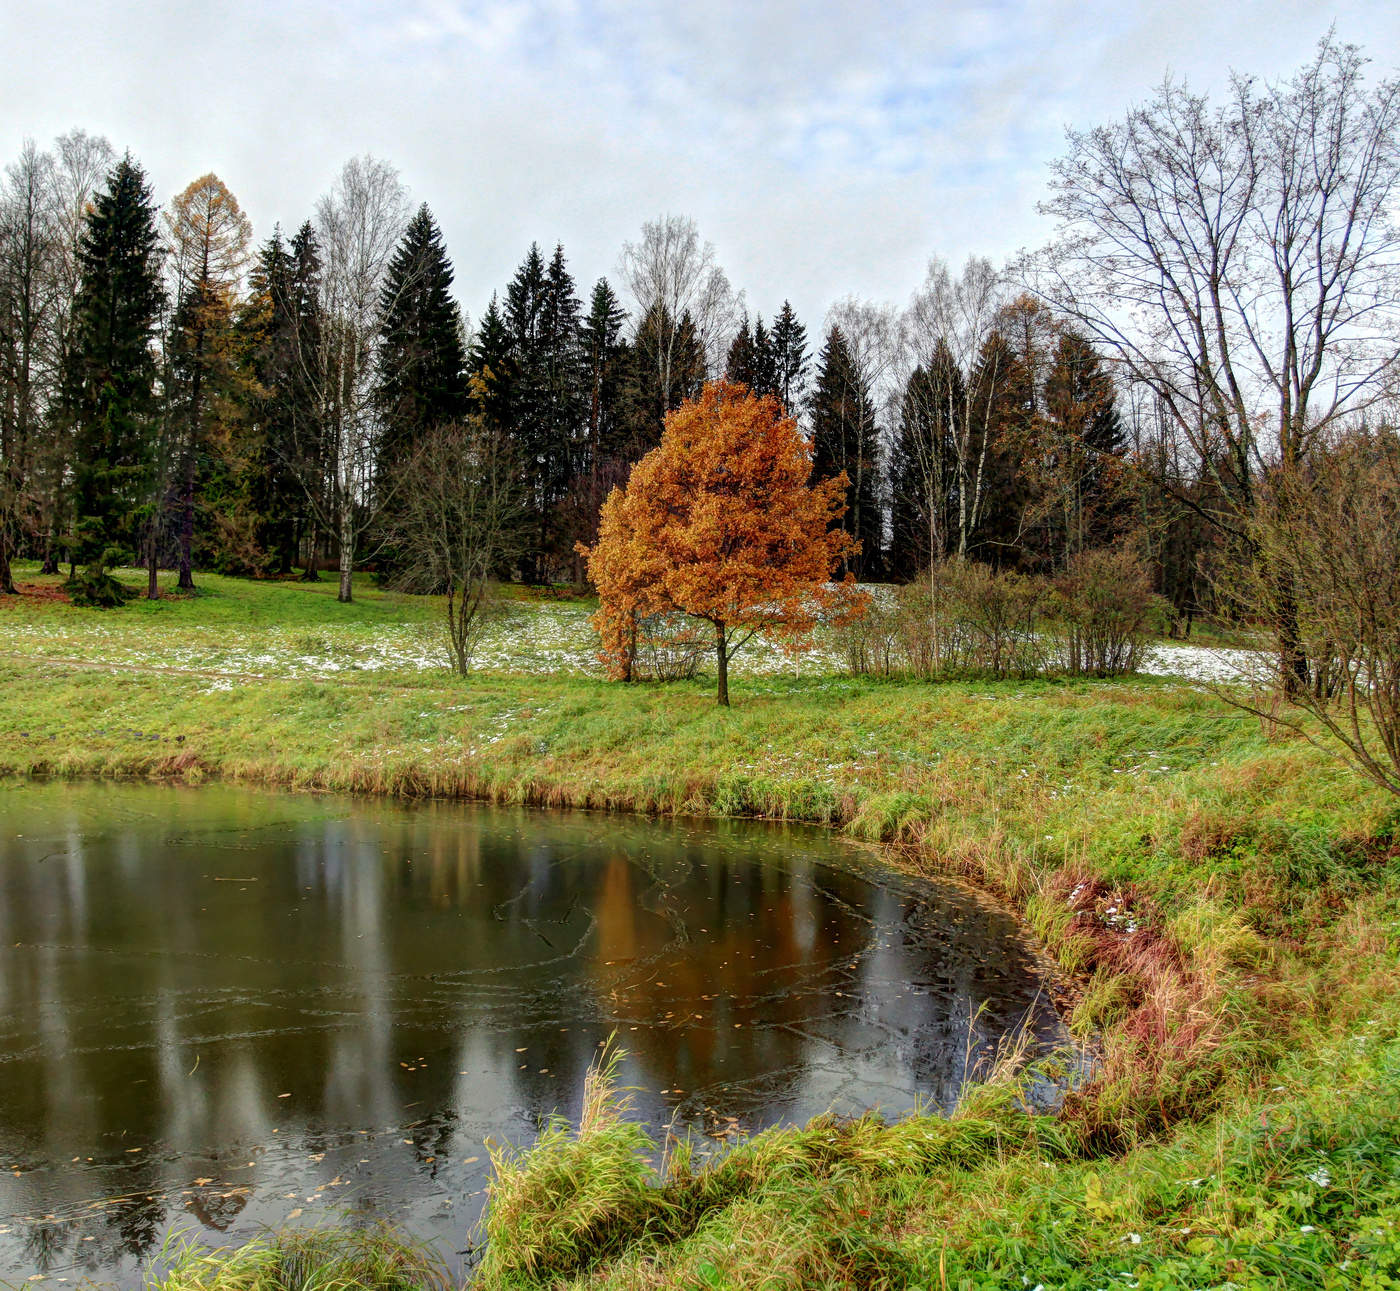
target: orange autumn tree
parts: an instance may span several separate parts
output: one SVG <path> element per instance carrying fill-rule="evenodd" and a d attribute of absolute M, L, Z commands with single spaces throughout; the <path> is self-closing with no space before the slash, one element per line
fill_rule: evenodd
<path fill-rule="evenodd" d="M 828 582 L 837 563 L 859 545 L 834 525 L 844 512 L 845 475 L 810 485 L 812 458 L 805 439 L 774 397 L 755 397 L 742 385 L 718 380 L 667 416 L 660 445 L 634 466 L 625 488 L 615 488 L 603 506 L 597 542 L 590 548 L 579 545 L 600 598 L 595 622 L 603 642 L 600 656 L 616 679 L 630 679 L 640 623 L 649 617 L 682 614 L 712 625 L 719 705 L 728 706 L 728 664 L 736 652 L 759 630 L 775 635 L 793 650 L 805 642 L 823 615 L 850 617 L 864 612 L 866 601 L 849 576 L 841 585 Z"/>

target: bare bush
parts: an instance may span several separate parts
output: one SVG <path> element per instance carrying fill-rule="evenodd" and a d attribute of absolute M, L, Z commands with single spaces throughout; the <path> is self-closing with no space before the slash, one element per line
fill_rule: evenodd
<path fill-rule="evenodd" d="M 874 602 L 864 617 L 846 624 L 834 634 L 836 644 L 851 672 L 873 675 L 910 675 L 927 679 L 966 675 L 1029 676 L 1043 669 L 1049 659 L 1038 627 L 1049 596 L 1045 582 L 953 558 L 888 597 Z"/>
<path fill-rule="evenodd" d="M 665 681 L 694 679 L 702 662 L 713 648 L 713 638 L 702 622 L 682 614 L 654 614 L 637 619 L 631 666 L 631 679 Z"/>
<path fill-rule="evenodd" d="M 1064 631 L 1063 644 L 1065 668 L 1071 673 L 1113 677 L 1137 671 L 1152 634 L 1163 621 L 1162 602 L 1154 593 L 1146 566 L 1130 548 L 1089 550 L 1073 556 L 1065 573 L 1055 580 L 1055 605 Z"/>
<path fill-rule="evenodd" d="M 1294 606 L 1309 658 L 1318 661 L 1310 687 L 1290 689 L 1289 704 L 1268 703 L 1267 717 L 1333 750 L 1378 786 L 1400 795 L 1400 551 L 1400 433 L 1385 431 L 1352 430 L 1315 455 L 1311 465 L 1275 476 L 1252 529 L 1260 557 L 1240 593 L 1245 611 L 1269 623 L 1282 604 Z M 1263 705 L 1227 695 L 1234 702 L 1262 714 Z"/>
<path fill-rule="evenodd" d="M 402 498 L 390 526 L 390 538 L 404 561 L 395 581 L 405 591 L 444 593 L 448 642 L 454 669 L 465 677 L 486 625 L 502 611 L 494 577 L 521 549 L 526 509 L 516 462 L 501 437 L 475 420 L 441 426 L 425 434 L 405 463 L 398 468 L 396 486 Z"/>

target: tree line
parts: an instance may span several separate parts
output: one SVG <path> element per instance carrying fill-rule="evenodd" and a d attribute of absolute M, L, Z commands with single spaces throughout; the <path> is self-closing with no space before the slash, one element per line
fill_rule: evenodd
<path fill-rule="evenodd" d="M 99 602 L 122 594 L 106 570 L 118 561 L 144 564 L 150 596 L 164 567 L 188 590 L 198 569 L 314 579 L 334 564 L 342 600 L 365 563 L 390 577 L 413 564 L 403 525 L 425 487 L 419 448 L 443 426 L 498 444 L 493 470 L 509 465 L 514 539 L 500 574 L 538 582 L 584 578 L 578 547 L 593 542 L 604 500 L 661 437 L 665 417 L 720 375 L 776 399 L 800 421 L 819 481 L 846 473 L 843 574 L 904 581 L 948 558 L 1053 575 L 1082 553 L 1132 535 L 1185 631 L 1194 612 L 1220 603 L 1220 572 L 1256 561 L 1252 523 L 1278 471 L 1296 472 L 1358 417 L 1374 428 L 1397 376 L 1397 92 L 1393 82 L 1366 85 L 1360 52 L 1327 38 L 1310 66 L 1268 87 L 1239 76 L 1219 106 L 1171 81 L 1121 122 L 1069 136 L 1044 209 L 1059 221 L 1052 243 L 1001 269 L 974 257 L 958 270 L 937 259 L 903 310 L 848 298 L 833 306 L 813 340 L 790 306 L 752 317 L 692 220 L 671 215 L 650 222 L 621 251 L 617 274 L 580 293 L 562 247 L 530 246 L 515 274 L 470 325 L 453 295 L 453 265 L 431 209 L 413 204 L 391 164 L 355 157 L 290 236 L 279 228 L 258 245 L 233 193 L 209 173 L 159 208 L 138 161 L 77 130 L 9 164 L 0 198 L 0 589 L 12 591 L 11 558 L 32 555 L 51 573 L 68 564 L 76 594 Z M 1278 631 L 1299 685 L 1315 680 L 1285 589 L 1277 589 Z"/>
<path fill-rule="evenodd" d="M 193 589 L 195 569 L 317 579 L 323 562 L 337 563 L 344 599 L 357 563 L 396 568 L 395 520 L 417 483 L 397 469 L 436 427 L 476 422 L 511 445 L 526 531 L 512 574 L 534 582 L 582 576 L 575 545 L 593 539 L 604 498 L 660 439 L 664 417 L 720 374 L 778 400 L 805 424 L 819 478 L 848 474 L 848 527 L 860 544 L 848 567 L 861 578 L 904 577 L 952 551 L 1005 563 L 1054 561 L 1058 549 L 1110 534 L 1117 476 L 1108 463 L 1126 452 L 1113 384 L 1089 342 L 1057 327 L 1026 298 L 990 304 L 1001 283 L 986 262 L 973 261 L 955 282 L 940 265 L 904 320 L 849 301 L 834 310 L 818 354 L 788 302 L 770 319 L 750 317 L 691 220 L 672 216 L 644 224 L 640 241 L 623 247 L 621 274 L 630 309 L 606 277 L 582 300 L 562 249 L 531 245 L 517 271 L 469 330 L 452 292 L 453 265 L 429 207 L 412 209 L 395 170 L 382 160 L 355 158 L 291 236 L 277 229 L 258 247 L 237 199 L 213 173 L 197 179 L 160 211 L 138 161 L 79 131 L 42 152 L 30 144 L 8 169 L 0 214 L 0 376 L 4 379 L 0 584 L 10 591 L 12 556 L 93 568 L 95 597 L 107 565 L 126 559 L 144 564 L 152 597 L 159 568 L 176 568 L 180 589 Z M 1050 489 L 1073 489 L 1074 515 L 1051 518 Z M 972 290 L 985 294 L 981 317 L 958 310 Z M 1088 455 L 1078 479 L 1059 478 L 1075 454 Z"/>

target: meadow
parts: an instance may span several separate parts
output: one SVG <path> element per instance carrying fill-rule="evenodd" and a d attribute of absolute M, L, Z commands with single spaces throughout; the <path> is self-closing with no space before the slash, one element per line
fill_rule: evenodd
<path fill-rule="evenodd" d="M 694 815 L 754 815 L 821 823 L 881 847 L 892 865 L 965 875 L 1016 908 L 1062 972 L 1070 1026 L 1096 1056 L 1094 1080 L 1072 1092 L 1056 1116 L 1032 1115 L 1020 1102 L 1014 1068 L 971 1090 L 953 1119 L 831 1121 L 763 1134 L 702 1167 L 673 1147 L 661 1159 L 601 1071 L 582 1127 L 556 1125 L 538 1143 L 499 1153 L 482 1286 L 908 1286 L 951 1287 L 1400 1286 L 1400 995 L 1400 809 L 1322 749 L 1226 703 L 1215 691 L 1232 655 L 1164 643 L 1148 677 L 924 682 L 848 677 L 823 642 L 795 659 L 770 646 L 736 662 L 733 709 L 717 709 L 709 680 L 626 686 L 603 680 L 591 658 L 587 602 L 520 595 L 466 680 L 446 670 L 434 601 L 386 594 L 364 579 L 351 606 L 336 603 L 333 584 L 254 583 L 202 576 L 200 594 L 95 613 L 63 604 L 52 580 L 20 567 L 21 597 L 0 599 L 0 775 L 221 778 L 283 786 Z M 445 1276 L 389 1234 L 282 1234 L 235 1253 L 187 1252 L 169 1286 L 431 1285 Z"/>

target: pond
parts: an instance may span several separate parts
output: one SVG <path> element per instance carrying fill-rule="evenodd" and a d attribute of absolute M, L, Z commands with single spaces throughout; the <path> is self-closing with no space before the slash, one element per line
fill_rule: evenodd
<path fill-rule="evenodd" d="M 577 1114 L 586 1068 L 615 1032 L 638 1117 L 715 1141 L 826 1111 L 945 1109 L 1004 1038 L 1024 1031 L 1038 1049 L 1064 1041 L 1037 962 L 1014 919 L 955 883 L 922 883 L 879 869 L 865 852 L 822 831 L 745 822 L 696 823 L 277 794 L 235 788 L 17 782 L 0 786 L 0 1279 L 131 1284 L 172 1229 L 217 1244 L 248 1239 L 266 1225 L 385 1217 L 436 1243 L 452 1267 L 462 1266 L 485 1198 L 489 1139 L 527 1144 L 550 1112 Z"/>

